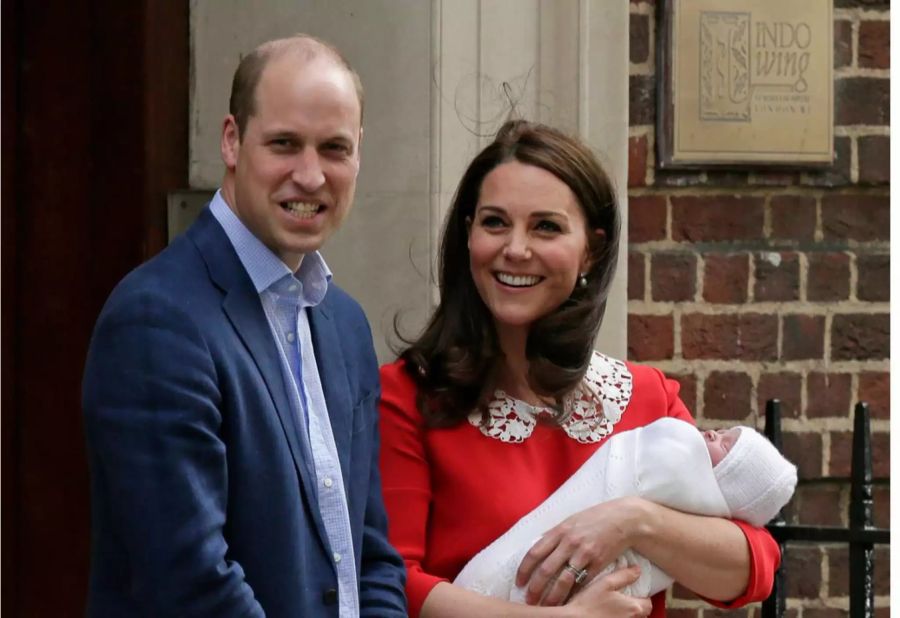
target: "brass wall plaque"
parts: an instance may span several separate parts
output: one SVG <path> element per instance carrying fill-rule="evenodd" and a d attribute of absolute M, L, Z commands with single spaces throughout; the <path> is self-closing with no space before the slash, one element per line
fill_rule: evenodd
<path fill-rule="evenodd" d="M 829 165 L 832 161 L 833 139 L 833 37 L 832 0 L 669 0 L 663 12 L 661 51 L 659 133 L 659 160 L 662 167 L 735 166 L 798 166 Z"/>

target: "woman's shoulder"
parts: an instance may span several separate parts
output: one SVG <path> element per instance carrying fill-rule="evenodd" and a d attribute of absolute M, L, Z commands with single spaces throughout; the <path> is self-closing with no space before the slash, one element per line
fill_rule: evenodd
<path fill-rule="evenodd" d="M 402 358 L 393 362 L 385 364 L 380 367 L 381 393 L 381 410 L 383 414 L 401 413 L 408 416 L 420 416 L 416 404 L 417 386 L 412 378 L 406 370 L 406 361 Z"/>
<path fill-rule="evenodd" d="M 395 393 L 404 393 L 415 394 L 416 390 L 416 386 L 412 378 L 406 370 L 406 361 L 401 358 L 392 362 L 381 365 L 379 370 L 382 394 Z"/>
<path fill-rule="evenodd" d="M 402 358 L 398 358 L 397 360 L 381 365 L 379 369 L 382 378 L 396 379 L 402 376 L 409 377 L 405 370 L 406 361 Z"/>

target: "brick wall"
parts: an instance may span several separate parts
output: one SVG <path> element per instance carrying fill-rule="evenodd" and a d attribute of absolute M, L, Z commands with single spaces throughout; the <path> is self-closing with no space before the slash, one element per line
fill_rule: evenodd
<path fill-rule="evenodd" d="M 889 11 L 887 1 L 834 0 L 835 163 L 830 169 L 811 172 L 660 171 L 655 164 L 657 1 L 631 0 L 629 188 L 629 358 L 657 366 L 682 382 L 682 398 L 705 428 L 744 422 L 762 428 L 765 400 L 776 397 L 783 401 L 785 452 L 800 468 L 801 485 L 787 512 L 790 521 L 819 525 L 847 525 L 849 455 L 853 404 L 860 399 L 871 404 L 875 476 L 889 478 Z M 847 615 L 847 550 L 839 546 L 794 545 L 784 555 L 789 575 L 789 617 L 822 618 Z M 720 616 L 677 587 L 670 595 L 670 617 Z M 888 549 L 876 549 L 876 615 L 888 616 Z M 889 527 L 889 490 L 885 480 L 875 488 L 876 525 Z M 727 615 L 759 616 L 759 605 Z"/>

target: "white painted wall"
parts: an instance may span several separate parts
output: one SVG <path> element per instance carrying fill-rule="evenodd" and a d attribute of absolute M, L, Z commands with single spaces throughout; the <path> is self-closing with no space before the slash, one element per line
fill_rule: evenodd
<path fill-rule="evenodd" d="M 223 175 L 218 146 L 233 71 L 242 55 L 264 40 L 304 31 L 319 36 L 338 46 L 360 74 L 367 94 L 361 169 L 354 211 L 323 252 L 339 283 L 361 302 L 371 321 L 380 361 L 391 360 L 392 322 L 398 311 L 406 333 L 415 334 L 423 325 L 436 300 L 432 266 L 444 216 L 465 166 L 506 118 L 511 95 L 522 117 L 538 119 L 580 134 L 597 151 L 618 188 L 623 210 L 623 231 L 627 229 L 626 186 L 627 181 L 628 3 L 601 0 L 356 0 L 193 0 L 191 5 L 192 73 L 190 142 L 190 181 L 193 188 L 216 188 Z M 618 357 L 625 356 L 627 259 L 623 239 L 619 271 L 597 348 Z"/>

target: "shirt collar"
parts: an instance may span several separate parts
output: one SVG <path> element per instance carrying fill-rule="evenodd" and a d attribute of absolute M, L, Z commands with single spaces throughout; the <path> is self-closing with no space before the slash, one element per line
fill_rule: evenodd
<path fill-rule="evenodd" d="M 318 250 L 304 256 L 296 273 L 292 273 L 285 263 L 251 232 L 226 203 L 219 189 L 214 196 L 210 204 L 210 211 L 220 224 L 225 232 L 258 293 L 271 289 L 280 296 L 295 296 L 303 305 L 312 306 L 319 304 L 325 296 L 332 274 Z"/>

